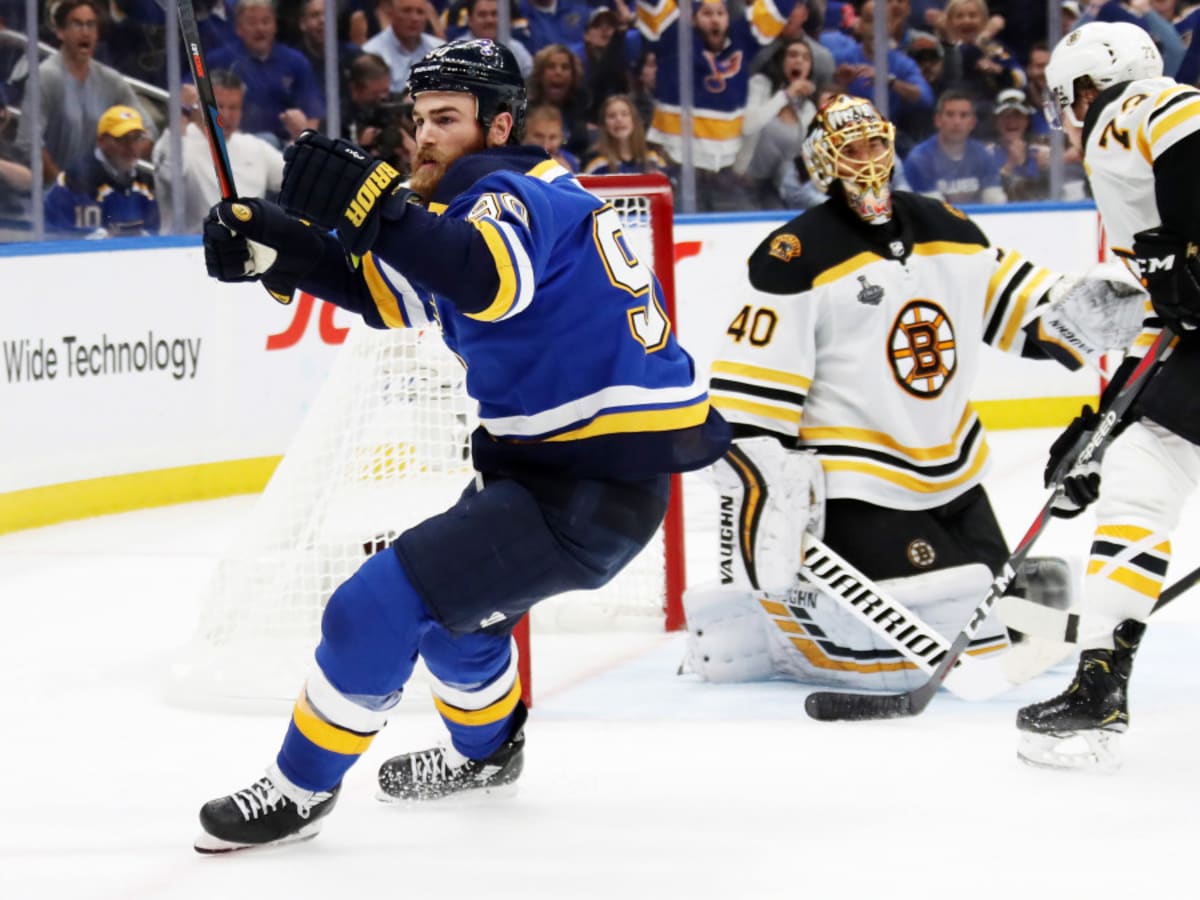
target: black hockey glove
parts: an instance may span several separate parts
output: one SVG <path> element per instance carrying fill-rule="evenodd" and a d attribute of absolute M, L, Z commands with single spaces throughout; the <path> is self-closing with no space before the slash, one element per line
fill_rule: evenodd
<path fill-rule="evenodd" d="M 314 131 L 306 131 L 284 153 L 285 165 L 279 203 L 290 213 L 305 219 L 326 230 L 336 230 L 343 247 L 352 255 L 360 256 L 370 249 L 378 234 L 384 205 L 394 210 L 393 217 L 402 216 L 405 198 L 410 192 L 400 187 L 402 176 L 391 164 L 372 158 L 364 149 L 344 139 L 332 140 Z"/>
<path fill-rule="evenodd" d="M 276 204 L 255 197 L 219 202 L 210 211 L 204 223 L 203 234 L 206 268 L 211 277 L 224 282 L 260 281 L 280 303 L 289 303 L 298 284 L 312 269 L 321 257 L 323 249 L 321 237 L 312 227 L 288 215 Z"/>
<path fill-rule="evenodd" d="M 1200 245 L 1157 229 L 1140 231 L 1134 235 L 1133 249 L 1140 276 L 1150 296 L 1155 311 L 1176 334 L 1185 335 L 1200 326 Z"/>
<path fill-rule="evenodd" d="M 1071 518 L 1079 514 L 1098 498 L 1100 486 L 1100 459 L 1094 455 L 1087 463 L 1073 465 L 1062 479 L 1061 488 L 1054 499 L 1051 509 L 1053 515 L 1063 518 Z M 1044 474 L 1044 483 L 1047 488 L 1054 486 L 1055 475 L 1079 440 L 1094 432 L 1100 422 L 1100 415 L 1085 404 L 1081 412 L 1052 444 Z"/>

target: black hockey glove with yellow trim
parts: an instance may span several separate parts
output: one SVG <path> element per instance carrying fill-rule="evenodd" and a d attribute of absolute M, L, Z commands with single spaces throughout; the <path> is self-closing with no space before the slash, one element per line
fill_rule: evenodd
<path fill-rule="evenodd" d="M 402 176 L 391 164 L 373 158 L 361 147 L 342 139 L 332 140 L 312 130 L 303 133 L 284 153 L 285 165 L 279 203 L 290 213 L 310 221 L 322 229 L 336 230 L 343 247 L 353 256 L 361 256 L 369 250 L 377 237 L 384 208 L 392 209 L 391 219 L 401 217 L 409 191 L 400 187 Z"/>
<path fill-rule="evenodd" d="M 212 207 L 204 222 L 203 237 L 206 266 L 209 276 L 224 282 L 261 281 L 276 300 L 284 304 L 289 303 L 298 284 L 312 269 L 322 257 L 323 244 L 320 234 L 309 225 L 290 216 L 274 203 L 256 198 L 242 198 L 222 201 Z"/>
<path fill-rule="evenodd" d="M 1051 507 L 1052 515 L 1063 518 L 1074 518 L 1099 497 L 1100 481 L 1100 460 L 1094 457 L 1082 465 L 1073 465 L 1062 478 L 1061 487 Z M 1089 406 L 1085 405 L 1080 413 L 1056 439 L 1051 446 L 1044 474 L 1045 487 L 1052 487 L 1059 468 L 1067 461 L 1066 457 L 1081 439 L 1094 432 L 1100 421 L 1100 415 Z"/>
<path fill-rule="evenodd" d="M 1185 336 L 1200 327 L 1200 244 L 1158 229 L 1149 229 L 1134 234 L 1133 250 L 1140 277 L 1150 296 L 1155 311 L 1178 335 Z"/>

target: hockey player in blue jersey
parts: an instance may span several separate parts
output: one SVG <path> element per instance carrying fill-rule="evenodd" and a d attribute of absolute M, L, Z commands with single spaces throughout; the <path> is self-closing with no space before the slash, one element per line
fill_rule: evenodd
<path fill-rule="evenodd" d="M 451 734 L 451 745 L 389 759 L 379 770 L 380 788 L 390 798 L 424 800 L 511 783 L 522 772 L 525 714 L 510 630 L 535 602 L 555 593 L 605 584 L 648 542 L 665 513 L 670 473 L 703 467 L 723 455 L 730 429 L 710 405 L 704 381 L 672 334 L 657 280 L 626 246 L 617 216 L 539 148 L 518 146 L 525 106 L 525 87 L 511 52 L 487 39 L 447 43 L 414 66 L 410 76 L 418 148 L 409 189 L 386 162 L 374 161 L 352 144 L 306 133 L 289 151 L 279 206 L 247 198 L 215 206 L 204 234 L 209 274 L 226 281 L 261 279 L 276 294 L 299 287 L 358 313 L 375 328 L 435 324 L 467 368 L 466 385 L 481 414 L 472 449 L 478 476 L 452 508 L 404 532 L 389 550 L 376 554 L 332 594 L 324 614 L 316 668 L 305 683 L 277 758 L 252 786 L 204 805 L 197 851 L 217 852 L 311 837 L 335 802 L 344 775 L 384 724 L 420 655 L 433 676 L 434 701 Z"/>

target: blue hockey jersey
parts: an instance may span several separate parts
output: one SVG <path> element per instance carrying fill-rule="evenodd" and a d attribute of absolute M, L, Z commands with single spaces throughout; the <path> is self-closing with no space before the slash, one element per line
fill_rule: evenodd
<path fill-rule="evenodd" d="M 724 453 L 729 428 L 711 408 L 704 379 L 697 380 L 693 360 L 675 339 L 657 278 L 628 248 L 617 212 L 584 189 L 572 175 L 538 148 L 499 148 L 463 157 L 450 167 L 427 211 L 414 206 L 398 221 L 385 221 L 379 239 L 362 260 L 359 289 L 327 295 L 330 284 L 305 284 L 325 299 L 358 311 L 375 327 L 411 327 L 437 322 L 448 346 L 465 362 L 467 393 L 478 403 L 481 427 L 473 440 L 474 463 L 482 472 L 551 471 L 591 477 L 636 478 L 703 467 Z"/>

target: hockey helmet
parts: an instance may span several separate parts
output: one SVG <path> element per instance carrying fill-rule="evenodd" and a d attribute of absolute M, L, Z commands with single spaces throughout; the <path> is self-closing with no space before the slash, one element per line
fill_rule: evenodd
<path fill-rule="evenodd" d="M 881 116 L 871 102 L 861 97 L 840 94 L 831 98 L 818 110 L 800 152 L 812 180 L 823 191 L 828 192 L 835 181 L 842 183 L 849 203 L 864 221 L 874 224 L 886 222 L 891 218 L 891 194 L 890 181 L 894 165 L 895 126 Z"/>
<path fill-rule="evenodd" d="M 486 131 L 498 113 L 506 111 L 512 114 L 514 122 L 508 141 L 510 145 L 519 143 L 523 131 L 527 97 L 525 83 L 514 55 L 507 47 L 488 39 L 468 39 L 449 42 L 433 50 L 410 68 L 408 89 L 414 100 L 422 93 L 432 91 L 471 93 L 477 100 L 477 119 Z"/>
<path fill-rule="evenodd" d="M 1076 127 L 1082 127 L 1082 122 L 1073 110 L 1078 80 L 1086 77 L 1096 89 L 1102 90 L 1120 82 L 1163 76 L 1163 60 L 1150 35 L 1143 28 L 1128 22 L 1097 22 L 1088 23 L 1066 35 L 1054 48 L 1045 73 L 1049 90 L 1046 105 L 1047 121 L 1060 130 L 1064 121 Z"/>

